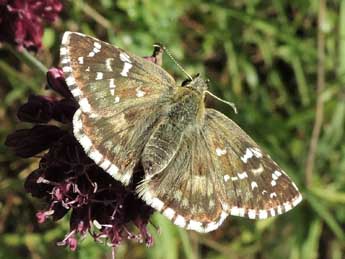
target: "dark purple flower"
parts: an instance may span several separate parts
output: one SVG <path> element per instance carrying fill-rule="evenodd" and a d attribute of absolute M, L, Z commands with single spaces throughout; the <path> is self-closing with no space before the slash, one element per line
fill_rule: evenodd
<path fill-rule="evenodd" d="M 46 22 L 51 23 L 55 21 L 63 6 L 59 0 L 0 0 L 0 41 L 5 41 L 18 47 L 19 49 L 24 48 L 35 51 L 42 47 L 43 23 Z"/>
<path fill-rule="evenodd" d="M 47 201 L 48 205 L 45 210 L 37 212 L 36 216 L 39 223 L 43 223 L 49 218 L 56 220 L 61 219 L 71 210 L 70 225 L 70 231 L 58 245 L 67 246 L 72 250 L 77 249 L 78 237 L 82 237 L 89 233 L 96 241 L 106 241 L 109 245 L 114 247 L 118 245 L 124 240 L 135 240 L 139 242 L 145 242 L 147 246 L 153 245 L 153 239 L 146 227 L 154 210 L 135 195 L 135 190 L 139 178 L 126 187 L 114 179 L 94 163 L 85 153 L 71 132 L 73 114 L 78 109 L 78 105 L 73 98 L 68 89 L 60 68 L 53 68 L 47 72 L 48 90 L 54 90 L 55 94 L 51 96 L 30 96 L 27 102 L 19 108 L 18 117 L 21 121 L 36 123 L 31 129 L 24 129 L 18 130 L 8 136 L 5 143 L 19 156 L 26 158 L 42 153 L 38 168 L 29 175 L 25 183 L 25 190 L 36 197 Z M 137 231 L 133 232 L 131 225 L 136 227 Z"/>

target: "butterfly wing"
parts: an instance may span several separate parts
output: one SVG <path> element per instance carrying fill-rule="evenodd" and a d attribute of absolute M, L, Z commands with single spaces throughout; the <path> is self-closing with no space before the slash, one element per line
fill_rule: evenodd
<path fill-rule="evenodd" d="M 71 92 L 78 102 L 83 113 L 89 114 L 91 116 L 107 116 L 113 114 L 113 107 L 125 108 L 129 105 L 148 102 L 153 99 L 157 99 L 175 86 L 174 79 L 165 71 L 157 65 L 100 40 L 77 32 L 65 32 L 63 36 L 60 52 L 60 58 L 67 84 Z"/>
<path fill-rule="evenodd" d="M 71 32 L 65 32 L 60 50 L 61 63 L 68 87 L 79 104 L 80 108 L 75 114 L 73 120 L 74 134 L 88 155 L 93 160 L 116 179 L 128 185 L 132 175 L 134 166 L 139 160 L 139 155 L 143 147 L 146 138 L 150 133 L 153 124 L 159 116 L 161 107 L 166 99 L 164 98 L 175 85 L 173 78 L 161 68 L 155 64 L 102 41 L 79 33 Z"/>
<path fill-rule="evenodd" d="M 212 231 L 220 226 L 228 214 L 245 217 L 262 219 L 280 214 L 289 210 L 300 202 L 302 198 L 296 186 L 271 158 L 260 149 L 256 143 L 231 120 L 216 110 L 207 108 L 203 127 L 195 126 L 192 130 L 184 134 L 178 151 L 167 167 L 159 173 L 152 177 L 148 176 L 142 183 L 137 190 L 140 196 L 149 204 L 179 226 L 202 232 Z"/>
<path fill-rule="evenodd" d="M 207 144 L 201 128 L 195 127 L 183 136 L 178 149 L 175 155 L 166 168 L 157 174 L 152 175 L 146 172 L 146 177 L 137 189 L 139 196 L 151 206 L 164 215 L 178 226 L 193 230 L 200 232 L 209 232 L 219 227 L 222 223 L 228 214 L 224 209 L 221 199 L 224 194 L 224 190 L 223 183 L 218 180 L 215 169 L 216 169 L 211 155 L 207 149 Z M 157 151 L 162 153 L 162 150 Z"/>
<path fill-rule="evenodd" d="M 208 108 L 205 117 L 205 133 L 207 140 L 209 152 L 213 152 L 217 169 L 217 176 L 225 187 L 225 196 L 223 201 L 231 215 L 246 217 L 253 219 L 262 219 L 284 213 L 297 205 L 303 199 L 296 186 L 279 166 L 238 126 L 234 122 L 218 111 Z"/>

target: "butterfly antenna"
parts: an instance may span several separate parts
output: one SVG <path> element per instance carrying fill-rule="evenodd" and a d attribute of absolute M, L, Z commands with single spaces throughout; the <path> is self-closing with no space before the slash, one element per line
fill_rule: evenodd
<path fill-rule="evenodd" d="M 189 79 L 193 80 L 192 76 L 190 76 L 187 72 L 177 61 L 170 52 L 164 45 L 158 44 L 154 44 L 154 47 L 159 47 L 157 46 L 161 47 L 170 58 L 177 66 L 182 72 L 186 74 Z"/>
<path fill-rule="evenodd" d="M 209 91 L 204 91 L 208 94 L 217 100 L 222 102 L 228 105 L 234 110 L 235 114 L 239 113 L 238 112 L 235 104 L 231 102 L 229 102 L 220 98 Z"/>

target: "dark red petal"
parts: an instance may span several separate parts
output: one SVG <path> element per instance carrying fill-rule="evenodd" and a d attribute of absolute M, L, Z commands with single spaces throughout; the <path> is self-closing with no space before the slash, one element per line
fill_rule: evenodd
<path fill-rule="evenodd" d="M 36 217 L 39 224 L 41 224 L 45 222 L 47 217 L 47 214 L 43 211 L 39 211 L 36 213 Z"/>
<path fill-rule="evenodd" d="M 18 111 L 17 115 L 20 120 L 25 122 L 38 123 L 46 123 L 52 119 L 53 107 L 53 101 L 50 100 L 46 98 L 45 97 L 32 95 L 31 97 L 30 95 L 28 102 L 21 106 Z"/>
<path fill-rule="evenodd" d="M 89 217 L 89 209 L 91 209 L 87 206 L 82 206 L 84 207 L 81 207 L 73 209 L 70 219 L 70 229 L 73 230 L 77 230 L 78 232 L 83 234 L 84 233 L 90 228 L 89 223 L 91 219 Z"/>
<path fill-rule="evenodd" d="M 60 219 L 65 216 L 68 211 L 67 209 L 63 207 L 61 203 L 55 203 L 52 209 L 54 210 L 54 214 L 52 214 L 52 217 L 54 221 L 56 221 Z"/>
<path fill-rule="evenodd" d="M 73 116 L 75 112 L 78 108 L 78 105 L 74 99 L 63 99 L 63 100 L 56 102 L 53 106 L 53 112 L 52 110 L 53 116 L 52 114 L 53 119 L 54 119 L 63 123 L 68 123 L 72 122 Z"/>
<path fill-rule="evenodd" d="M 71 251 L 75 251 L 77 248 L 78 241 L 77 240 L 74 236 L 70 236 L 72 237 L 68 238 L 67 242 L 69 247 L 71 250 Z"/>
<path fill-rule="evenodd" d="M 32 194 L 32 196 L 39 198 L 42 198 L 49 195 L 49 193 L 52 189 L 52 186 L 45 183 L 39 182 L 37 182 L 40 177 L 44 177 L 44 170 L 40 169 L 37 169 L 34 171 L 27 177 L 24 185 L 25 191 Z"/>
<path fill-rule="evenodd" d="M 51 144 L 55 142 L 66 133 L 58 127 L 50 125 L 38 125 L 30 129 L 24 129 L 18 130 L 8 136 L 4 144 L 10 147 L 14 151 L 16 155 L 25 158 L 27 158 L 37 154 L 49 148 Z"/>
<path fill-rule="evenodd" d="M 47 73 L 47 77 L 48 87 L 52 89 L 62 95 L 63 97 L 68 98 L 73 98 L 73 97 L 69 90 L 65 80 L 63 72 L 61 68 L 50 68 Z"/>
<path fill-rule="evenodd" d="M 0 5 L 0 29 L 1 33 L 0 38 L 1 41 L 6 41 L 17 46 L 19 50 L 24 47 L 28 49 L 36 51 L 42 46 L 43 24 L 44 21 L 53 22 L 57 17 L 62 8 L 62 3 L 58 0 L 47 0 L 43 1 L 25 0 L 17 0 L 7 1 L 1 0 Z"/>

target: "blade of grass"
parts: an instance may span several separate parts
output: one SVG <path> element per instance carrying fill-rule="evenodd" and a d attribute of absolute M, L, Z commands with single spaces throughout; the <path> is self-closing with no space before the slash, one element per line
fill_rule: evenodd
<path fill-rule="evenodd" d="M 343 240 L 345 239 L 344 237 L 344 233 L 342 228 L 338 223 L 326 206 L 323 205 L 319 198 L 315 197 L 310 193 L 305 193 L 304 196 L 309 202 L 309 203 L 313 209 L 325 222 L 332 231 L 337 237 L 338 239 Z"/>

